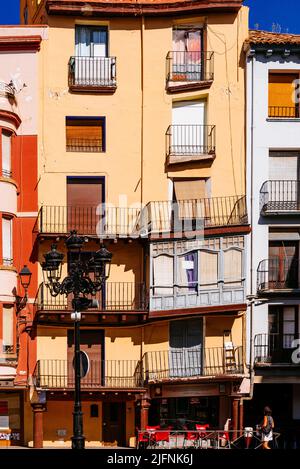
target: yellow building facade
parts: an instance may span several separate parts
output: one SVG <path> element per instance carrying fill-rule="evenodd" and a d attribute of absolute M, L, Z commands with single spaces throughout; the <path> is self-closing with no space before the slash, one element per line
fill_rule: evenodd
<path fill-rule="evenodd" d="M 248 11 L 239 1 L 197 2 L 197 9 L 185 2 L 140 2 L 133 8 L 118 1 L 106 2 L 58 2 L 46 1 L 34 2 L 21 1 L 21 16 L 27 24 L 48 24 L 48 39 L 43 41 L 40 57 L 40 90 L 38 161 L 38 194 L 40 210 L 33 233 L 34 244 L 33 255 L 39 267 L 39 282 L 31 336 L 36 346 L 36 364 L 30 384 L 29 399 L 34 412 L 25 411 L 27 445 L 70 446 L 72 430 L 74 336 L 70 300 L 64 296 L 52 297 L 43 280 L 42 263 L 53 242 L 64 253 L 63 276 L 69 273 L 65 241 L 72 228 L 85 238 L 83 257 L 87 262 L 98 248 L 100 238 L 112 254 L 110 275 L 103 289 L 97 293 L 98 307 L 81 313 L 81 347 L 89 357 L 89 371 L 82 381 L 85 444 L 92 446 L 110 445 L 133 446 L 137 444 L 137 430 L 150 425 L 177 425 L 183 419 L 187 424 L 206 423 L 221 430 L 230 418 L 234 431 L 242 421 L 242 399 L 248 392 L 248 378 L 245 366 L 245 249 L 249 227 L 245 202 L 245 86 L 243 45 L 248 33 Z M 35 432 L 31 433 L 31 420 L 35 421 Z"/>

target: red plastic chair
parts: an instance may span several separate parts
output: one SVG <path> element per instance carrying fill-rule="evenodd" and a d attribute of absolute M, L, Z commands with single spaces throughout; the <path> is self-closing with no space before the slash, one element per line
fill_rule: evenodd
<path fill-rule="evenodd" d="M 165 442 L 169 443 L 170 439 L 170 430 L 158 430 L 160 431 L 156 431 L 153 436 L 154 438 L 155 446 L 159 446 L 160 441 L 161 442 Z"/>
<path fill-rule="evenodd" d="M 207 442 L 207 431 L 209 428 L 209 424 L 205 424 L 201 425 L 202 424 L 196 424 L 195 426 L 198 433 L 198 439 L 197 441 L 199 445 L 200 448 L 202 441 L 203 440 Z"/>

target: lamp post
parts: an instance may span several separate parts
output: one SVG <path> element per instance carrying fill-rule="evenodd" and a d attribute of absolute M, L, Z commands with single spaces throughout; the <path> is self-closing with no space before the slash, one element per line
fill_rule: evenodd
<path fill-rule="evenodd" d="M 62 264 L 65 255 L 57 251 L 57 245 L 52 243 L 51 250 L 44 255 L 45 260 L 42 265 L 45 284 L 49 289 L 51 295 L 56 296 L 60 294 L 68 295 L 73 293 L 72 305 L 74 312 L 72 316 L 74 320 L 74 361 L 75 383 L 73 423 L 72 449 L 84 449 L 85 443 L 85 438 L 83 434 L 83 417 L 81 405 L 81 373 L 80 336 L 80 326 L 81 312 L 90 308 L 98 306 L 98 301 L 89 299 L 86 295 L 90 295 L 95 296 L 97 292 L 101 290 L 105 281 L 109 276 L 112 254 L 102 245 L 90 260 L 86 262 L 81 259 L 82 248 L 85 241 L 83 237 L 77 235 L 77 231 L 73 230 L 65 242 L 68 253 L 68 274 L 61 282 Z M 94 278 L 90 278 L 90 273 L 94 273 Z"/>
<path fill-rule="evenodd" d="M 27 297 L 28 290 L 31 280 L 32 273 L 31 272 L 27 265 L 24 265 L 24 266 L 21 270 L 18 275 L 22 286 L 25 292 L 23 297 L 16 295 L 16 310 L 18 314 L 22 309 L 24 309 L 26 305 L 28 300 L 28 295 Z"/>

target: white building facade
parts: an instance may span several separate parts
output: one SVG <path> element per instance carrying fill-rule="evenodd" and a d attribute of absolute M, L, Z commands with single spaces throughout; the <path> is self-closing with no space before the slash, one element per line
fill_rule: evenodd
<path fill-rule="evenodd" d="M 299 245 L 300 241 L 300 122 L 299 106 L 297 102 L 300 73 L 300 36 L 285 35 L 252 31 L 246 45 L 247 57 L 246 65 L 247 81 L 247 201 L 252 232 L 248 240 L 247 258 L 248 278 L 247 293 L 249 301 L 247 318 L 248 344 L 247 359 L 252 369 L 253 397 L 246 409 L 246 418 L 257 420 L 262 414 L 265 405 L 272 407 L 276 426 L 282 434 L 280 445 L 298 447 L 300 440 L 296 430 L 300 417 L 300 352 L 300 340 L 300 315 L 299 311 L 300 295 Z"/>

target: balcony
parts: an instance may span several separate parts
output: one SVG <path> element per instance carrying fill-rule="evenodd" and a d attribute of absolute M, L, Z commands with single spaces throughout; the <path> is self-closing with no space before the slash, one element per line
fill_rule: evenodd
<path fill-rule="evenodd" d="M 69 61 L 69 89 L 74 92 L 103 92 L 107 93 L 115 91 L 117 86 L 116 79 L 116 57 L 94 57 L 72 56 Z"/>
<path fill-rule="evenodd" d="M 286 216 L 299 215 L 300 209 L 300 180 L 267 180 L 263 185 L 260 191 L 260 208 L 262 216 L 274 216 L 279 215 Z"/>
<path fill-rule="evenodd" d="M 195 162 L 205 160 L 213 160 L 215 157 L 215 126 L 209 125 L 170 125 L 167 130 L 166 135 L 166 148 L 167 164 L 178 164 L 188 162 Z"/>
<path fill-rule="evenodd" d="M 294 294 L 298 295 L 300 293 L 299 280 L 299 261 L 295 257 L 277 258 L 276 257 L 263 260 L 259 264 L 257 272 L 257 290 L 259 294 Z"/>
<path fill-rule="evenodd" d="M 214 52 L 202 51 L 169 51 L 167 57 L 167 86 L 166 84 L 167 91 L 172 92 L 205 88 L 209 88 L 213 82 L 214 76 Z"/>
<path fill-rule="evenodd" d="M 285 365 L 296 365 L 300 366 L 300 362 L 295 360 L 298 355 L 293 353 L 299 348 L 299 344 L 300 334 L 286 334 L 272 333 L 270 334 L 259 334 L 255 336 L 254 343 L 254 357 L 256 366 Z"/>
<path fill-rule="evenodd" d="M 140 361 L 136 360 L 94 360 L 89 360 L 89 368 L 85 377 L 81 379 L 81 390 L 91 390 L 107 388 L 110 389 L 133 389 L 142 387 L 142 371 Z M 75 388 L 75 383 L 73 363 L 66 360 L 46 360 L 38 360 L 33 375 L 34 386 L 38 389 L 71 390 Z"/>
<path fill-rule="evenodd" d="M 116 207 L 104 207 L 101 203 L 98 207 L 88 206 L 44 206 L 40 209 L 34 229 L 35 234 L 47 236 L 62 235 L 69 235 L 71 230 L 76 229 L 78 234 L 98 238 L 103 238 L 130 237 L 135 238 L 139 236 L 137 229 L 137 222 L 141 211 L 140 208 Z"/>
<path fill-rule="evenodd" d="M 232 359 L 228 360 L 224 347 L 204 348 L 200 347 L 196 348 L 146 352 L 143 358 L 143 370 L 146 383 L 177 380 L 198 379 L 220 376 L 229 376 L 241 375 L 244 373 L 243 358 L 243 346 L 238 346 L 233 349 Z"/>
<path fill-rule="evenodd" d="M 295 106 L 269 106 L 268 109 L 268 117 L 270 118 L 289 119 L 293 119 L 297 118 L 297 120 L 300 116 L 299 109 L 299 107 L 296 103 Z"/>
<path fill-rule="evenodd" d="M 183 200 L 175 202 L 169 201 L 153 201 L 148 203 L 144 208 L 140 217 L 140 231 L 143 235 L 150 233 L 155 236 L 169 233 L 188 234 L 194 231 L 201 231 L 205 229 L 221 227 L 230 227 L 242 225 L 248 225 L 248 222 L 245 196 L 228 196 L 226 197 L 219 197 L 188 200 Z"/>
<path fill-rule="evenodd" d="M 100 307 L 91 309 L 84 313 L 87 317 L 91 314 L 101 312 L 109 314 L 136 313 L 142 313 L 148 311 L 148 295 L 146 289 L 145 284 L 141 283 L 119 282 L 107 282 L 103 291 L 97 292 L 96 296 L 90 297 L 97 300 Z M 53 313 L 61 313 L 73 311 L 72 304 L 72 299 L 71 294 L 67 297 L 63 295 L 59 295 L 55 297 L 51 296 L 48 288 L 42 283 L 39 287 L 37 295 L 34 303 L 34 307 L 39 320 L 43 319 L 47 321 L 47 316 Z"/>

